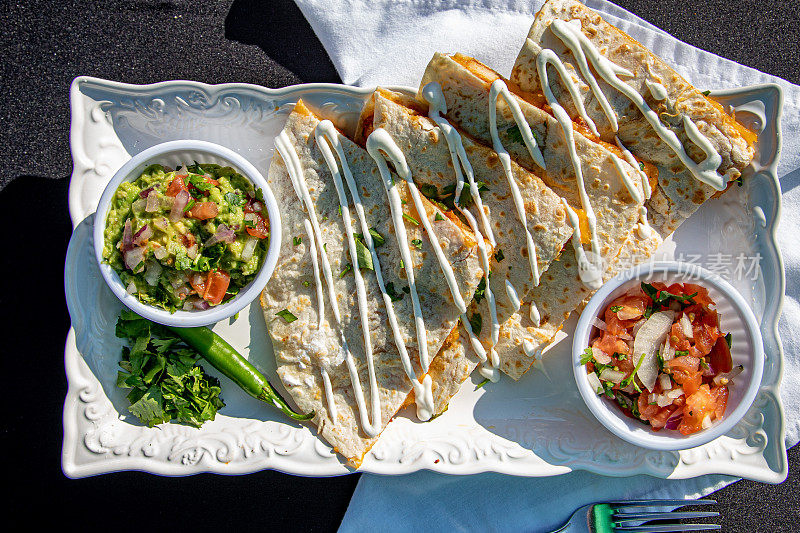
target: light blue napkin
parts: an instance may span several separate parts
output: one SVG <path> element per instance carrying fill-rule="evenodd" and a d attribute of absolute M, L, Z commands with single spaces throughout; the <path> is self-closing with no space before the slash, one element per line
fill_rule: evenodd
<path fill-rule="evenodd" d="M 594 501 L 625 498 L 678 498 L 703 496 L 736 480 L 729 476 L 712 475 L 686 480 L 663 480 L 645 476 L 611 478 L 579 471 L 552 478 L 524 478 L 495 474 L 449 476 L 425 471 L 403 476 L 362 475 L 341 526 L 342 531 L 381 530 L 385 531 L 414 530 L 548 531 L 564 522 L 576 507 Z M 508 74 L 542 0 L 473 1 L 295 0 L 328 52 L 345 83 L 364 86 L 381 84 L 416 86 L 433 51 L 461 52 L 477 58 L 501 73 Z M 800 232 L 800 218 L 787 216 L 800 210 L 800 87 L 685 44 L 621 8 L 604 0 L 585 0 L 586 4 L 669 62 L 697 87 L 724 88 L 772 82 L 783 86 L 785 99 L 782 129 L 784 147 L 779 169 L 784 202 L 779 239 L 786 267 L 787 293 L 779 328 L 786 354 L 782 395 L 786 416 L 786 445 L 795 445 L 800 437 L 800 250 L 795 239 Z"/>

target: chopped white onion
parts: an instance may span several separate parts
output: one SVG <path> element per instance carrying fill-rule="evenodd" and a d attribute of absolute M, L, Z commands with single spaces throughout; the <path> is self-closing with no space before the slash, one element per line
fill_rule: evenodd
<path fill-rule="evenodd" d="M 684 395 L 684 390 L 680 387 L 673 389 L 666 393 L 667 396 L 672 399 L 676 399 L 683 395 Z"/>
<path fill-rule="evenodd" d="M 673 311 L 661 311 L 652 314 L 647 321 L 639 330 L 634 340 L 633 357 L 633 363 L 639 367 L 637 374 L 643 385 L 649 390 L 653 389 L 659 373 L 659 368 L 656 356 L 656 352 L 671 328 L 675 316 Z M 641 358 L 645 359 L 639 364 Z"/>
<path fill-rule="evenodd" d="M 607 364 L 611 363 L 611 357 L 602 350 L 594 346 L 593 345 L 592 350 L 593 356 L 596 361 L 601 364 Z"/>
<path fill-rule="evenodd" d="M 197 255 L 198 250 L 198 246 L 196 243 L 186 249 L 187 256 L 191 259 L 195 259 Z"/>
<path fill-rule="evenodd" d="M 656 395 L 655 403 L 656 403 L 658 407 L 665 407 L 672 404 L 673 403 L 673 399 L 669 398 L 666 394 L 658 394 L 660 395 Z"/>
<path fill-rule="evenodd" d="M 132 295 L 136 293 L 137 292 L 137 288 L 133 280 L 131 280 L 128 285 L 127 284 L 126 291 L 127 293 Z"/>
<path fill-rule="evenodd" d="M 710 428 L 713 424 L 711 420 L 711 417 L 708 413 L 703 419 L 701 423 L 701 425 L 702 429 L 706 429 Z"/>
<path fill-rule="evenodd" d="M 169 221 L 164 217 L 160 217 L 153 220 L 153 225 L 158 229 L 162 231 L 167 231 L 169 225 Z"/>
<path fill-rule="evenodd" d="M 663 360 L 668 361 L 675 357 L 675 350 L 672 346 L 670 342 L 668 336 L 665 340 L 660 352 Z"/>
<path fill-rule="evenodd" d="M 587 376 L 588 381 L 590 386 L 598 393 L 596 394 L 602 394 L 603 390 L 602 384 L 600 380 L 595 372 L 590 372 Z"/>
<path fill-rule="evenodd" d="M 242 260 L 246 262 L 250 260 L 254 253 L 256 247 L 258 243 L 258 238 L 251 237 L 247 239 L 244 245 L 241 256 Z"/>
<path fill-rule="evenodd" d="M 726 373 L 720 374 L 714 377 L 713 382 L 716 386 L 723 385 L 729 385 L 732 379 L 739 375 L 744 369 L 743 365 L 739 365 L 734 367 L 731 371 Z"/>
<path fill-rule="evenodd" d="M 144 274 L 144 278 L 148 285 L 153 286 L 157 286 L 159 278 L 163 269 L 161 265 L 157 261 L 149 260 L 146 263 L 146 269 Z"/>
<path fill-rule="evenodd" d="M 167 257 L 168 253 L 166 247 L 162 246 L 157 246 L 159 247 L 154 248 L 153 253 L 154 257 L 157 259 L 161 260 Z"/>
<path fill-rule="evenodd" d="M 184 299 L 191 293 L 191 289 L 186 285 L 182 285 L 176 289 L 175 292 L 176 296 L 180 299 Z"/>
<path fill-rule="evenodd" d="M 626 378 L 626 373 L 620 371 L 616 371 L 610 368 L 606 368 L 601 371 L 600 376 L 599 376 L 601 380 L 608 381 L 618 384 L 622 382 Z"/>
<path fill-rule="evenodd" d="M 659 382 L 663 391 L 669 391 L 672 387 L 672 382 L 670 376 L 663 373 L 659 375 Z"/>
<path fill-rule="evenodd" d="M 646 323 L 647 319 L 642 318 L 642 319 L 636 322 L 633 326 L 632 333 L 634 337 L 636 336 L 640 328 Z"/>
<path fill-rule="evenodd" d="M 685 312 L 681 317 L 679 323 L 682 330 L 685 336 L 689 339 L 693 339 L 693 330 L 691 322 Z"/>
<path fill-rule="evenodd" d="M 194 305 L 191 301 L 187 300 L 183 303 L 182 309 L 185 311 L 189 311 L 194 309 Z"/>

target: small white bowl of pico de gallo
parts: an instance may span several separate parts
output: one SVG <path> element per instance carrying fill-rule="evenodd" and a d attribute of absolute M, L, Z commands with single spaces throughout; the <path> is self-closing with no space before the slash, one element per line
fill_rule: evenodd
<path fill-rule="evenodd" d="M 656 262 L 636 266 L 605 283 L 589 301 L 578 322 L 573 343 L 573 369 L 579 391 L 589 409 L 606 428 L 622 439 L 647 449 L 678 450 L 700 446 L 730 431 L 750 408 L 760 386 L 764 362 L 763 344 L 757 319 L 743 297 L 731 284 L 697 265 L 675 262 Z"/>

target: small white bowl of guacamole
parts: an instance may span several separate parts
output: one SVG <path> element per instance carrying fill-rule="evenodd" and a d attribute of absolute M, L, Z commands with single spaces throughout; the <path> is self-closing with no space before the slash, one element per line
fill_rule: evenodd
<path fill-rule="evenodd" d="M 143 317 L 162 324 L 181 327 L 209 325 L 235 315 L 257 297 L 273 273 L 280 249 L 281 229 L 278 206 L 266 180 L 254 166 L 234 151 L 210 142 L 194 140 L 179 140 L 159 144 L 136 155 L 118 170 L 101 196 L 94 222 L 94 250 L 101 273 L 114 294 L 128 307 Z"/>

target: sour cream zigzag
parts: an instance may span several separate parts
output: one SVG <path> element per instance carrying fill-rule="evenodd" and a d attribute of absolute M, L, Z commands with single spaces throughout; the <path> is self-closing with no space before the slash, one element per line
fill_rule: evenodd
<path fill-rule="evenodd" d="M 422 94 L 429 105 L 428 117 L 438 125 L 446 140 L 456 176 L 456 189 L 454 203 L 468 222 L 476 238 L 480 258 L 484 269 L 485 289 L 484 293 L 490 310 L 491 324 L 491 343 L 490 352 L 494 352 L 494 347 L 499 341 L 500 326 L 497 314 L 495 297 L 491 289 L 491 283 L 489 278 L 490 264 L 483 237 L 476 220 L 470 211 L 460 205 L 460 197 L 465 183 L 464 176 L 466 174 L 472 196 L 480 215 L 483 228 L 493 246 L 496 245 L 491 227 L 486 216 L 474 176 L 474 171 L 467 157 L 460 134 L 455 129 L 442 115 L 447 113 L 445 97 L 438 83 L 432 82 L 423 87 Z M 483 363 L 487 361 L 486 351 L 473 331 L 469 318 L 463 313 L 461 319 L 469 335 L 471 344 L 476 354 Z M 494 382 L 500 378 L 495 364 L 490 369 L 483 365 L 480 372 Z M 490 362 L 499 360 L 498 356 L 492 356 Z M 506 284 L 511 285 L 507 279 Z"/>
<path fill-rule="evenodd" d="M 512 172 L 510 156 L 504 147 L 499 137 L 497 126 L 497 107 L 498 99 L 502 96 L 510 108 L 514 119 L 522 135 L 523 140 L 531 156 L 541 168 L 545 170 L 545 163 L 542 153 L 524 116 L 514 96 L 512 96 L 503 80 L 497 78 L 490 87 L 489 110 L 490 131 L 494 149 L 501 161 L 512 195 L 517 213 L 525 231 L 530 266 L 534 281 L 534 286 L 538 286 L 540 278 L 536 248 L 527 224 L 527 217 L 524 202 Z"/>
<path fill-rule="evenodd" d="M 540 85 L 556 119 L 561 127 L 575 174 L 582 207 L 587 219 L 590 233 L 590 242 L 595 261 L 600 262 L 600 247 L 596 229 L 596 216 L 587 194 L 580 161 L 577 151 L 572 121 L 565 109 L 559 104 L 550 87 L 548 77 L 547 66 L 552 64 L 563 78 L 568 76 L 560 59 L 552 50 L 545 49 L 537 57 L 537 70 L 540 80 Z M 578 264 L 581 270 L 581 278 L 588 287 L 598 288 L 602 280 L 602 269 L 591 261 L 587 263 L 588 259 L 582 248 L 580 240 L 580 221 L 575 211 L 571 209 L 568 217 L 575 232 L 572 238 L 573 245 L 580 256 Z M 628 179 L 627 175 L 622 171 L 623 176 Z M 618 164 L 618 159 L 613 162 Z"/>
<path fill-rule="evenodd" d="M 727 185 L 727 178 L 718 174 L 717 170 L 722 163 L 722 159 L 711 143 L 688 116 L 684 115 L 683 120 L 684 129 L 687 135 L 707 156 L 702 162 L 696 163 L 690 158 L 676 134 L 662 123 L 659 117 L 649 106 L 642 95 L 631 86 L 621 80 L 619 76 L 634 76 L 631 72 L 615 64 L 602 55 L 597 48 L 582 32 L 580 28 L 561 20 L 553 20 L 550 26 L 551 31 L 559 38 L 578 60 L 579 66 L 588 60 L 596 72 L 610 85 L 622 93 L 636 106 L 659 137 L 669 146 L 695 178 L 717 190 L 724 190 Z M 589 83 L 594 95 L 599 100 L 605 98 L 600 90 L 592 73 L 581 68 L 582 74 Z M 663 96 L 656 90 L 657 96 Z"/>

